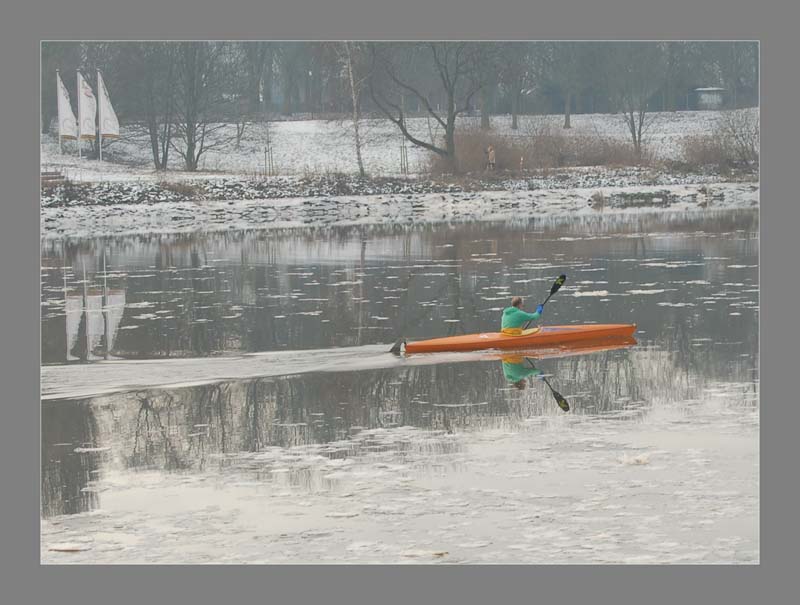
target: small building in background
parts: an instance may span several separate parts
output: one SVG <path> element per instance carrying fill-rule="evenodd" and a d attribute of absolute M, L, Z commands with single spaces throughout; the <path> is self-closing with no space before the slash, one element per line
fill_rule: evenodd
<path fill-rule="evenodd" d="M 694 90 L 696 98 L 696 107 L 700 110 L 714 110 L 719 109 L 723 106 L 725 89 L 717 87 L 703 87 L 701 88 L 695 88 Z"/>

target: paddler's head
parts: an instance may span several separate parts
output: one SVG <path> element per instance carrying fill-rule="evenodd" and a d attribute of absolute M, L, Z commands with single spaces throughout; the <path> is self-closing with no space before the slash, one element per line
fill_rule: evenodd
<path fill-rule="evenodd" d="M 523 301 L 523 299 L 519 296 L 514 296 L 511 301 L 512 306 L 517 308 L 521 308 Z"/>
<path fill-rule="evenodd" d="M 513 384 L 516 388 L 520 390 L 524 390 L 527 386 L 527 381 L 523 378 L 518 381 L 513 383 Z"/>

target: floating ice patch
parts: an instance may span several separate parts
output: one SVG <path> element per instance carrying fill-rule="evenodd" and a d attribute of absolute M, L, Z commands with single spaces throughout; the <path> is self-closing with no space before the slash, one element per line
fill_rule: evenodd
<path fill-rule="evenodd" d="M 629 465 L 646 465 L 650 463 L 650 454 L 640 454 L 635 456 L 631 456 L 623 455 L 619 460 L 622 464 Z"/>
<path fill-rule="evenodd" d="M 356 511 L 333 511 L 325 514 L 326 517 L 335 518 L 349 518 L 358 516 L 360 513 Z"/>
<path fill-rule="evenodd" d="M 436 551 L 414 550 L 408 550 L 401 553 L 401 556 L 411 558 L 440 558 L 445 556 L 449 554 L 448 551 Z"/>
<path fill-rule="evenodd" d="M 703 266 L 705 263 L 686 261 L 674 261 L 672 262 L 655 262 L 641 263 L 641 266 L 654 267 L 673 268 L 677 268 L 691 266 Z"/>
<path fill-rule="evenodd" d="M 87 544 L 83 543 L 57 543 L 49 546 L 48 549 L 49 551 L 60 552 L 78 552 L 90 550 L 91 546 Z"/>

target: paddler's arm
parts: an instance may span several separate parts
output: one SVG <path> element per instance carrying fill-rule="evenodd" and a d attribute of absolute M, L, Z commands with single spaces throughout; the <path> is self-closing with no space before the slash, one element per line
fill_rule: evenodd
<path fill-rule="evenodd" d="M 530 358 L 526 358 L 526 360 L 531 366 L 526 376 L 534 376 L 538 379 L 543 379 L 544 373 L 541 369 L 535 367 L 534 363 Z"/>
<path fill-rule="evenodd" d="M 541 317 L 543 309 L 540 304 L 537 308 L 536 312 L 532 313 L 528 313 L 524 311 L 520 310 L 518 311 L 518 315 L 528 321 L 538 320 Z"/>

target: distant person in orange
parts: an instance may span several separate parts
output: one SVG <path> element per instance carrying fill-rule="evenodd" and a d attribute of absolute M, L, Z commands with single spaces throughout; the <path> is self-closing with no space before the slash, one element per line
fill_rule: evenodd
<path fill-rule="evenodd" d="M 487 154 L 487 169 L 493 171 L 495 170 L 496 162 L 495 150 L 493 146 L 489 145 L 486 152 Z"/>

